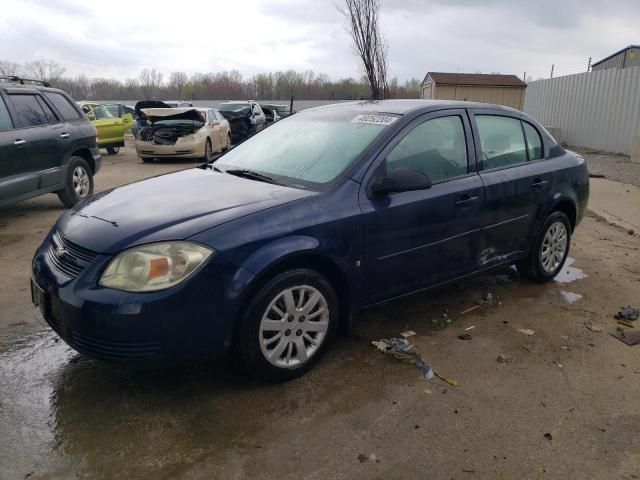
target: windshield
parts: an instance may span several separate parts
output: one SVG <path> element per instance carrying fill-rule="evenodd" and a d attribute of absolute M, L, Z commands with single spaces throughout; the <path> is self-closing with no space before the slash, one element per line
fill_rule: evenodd
<path fill-rule="evenodd" d="M 180 125 L 191 125 L 195 128 L 202 128 L 204 125 L 204 123 L 200 121 L 185 119 L 160 119 L 158 120 L 152 120 L 153 126 L 168 126 L 168 127 Z"/>
<path fill-rule="evenodd" d="M 239 103 L 237 104 L 222 104 L 218 107 L 220 111 L 233 111 L 238 112 L 244 110 L 248 110 L 249 108 L 249 104 L 245 103 Z"/>
<path fill-rule="evenodd" d="M 362 115 L 358 112 L 307 111 L 277 122 L 257 135 L 236 147 L 220 158 L 216 165 L 223 169 L 252 170 L 274 178 L 277 182 L 292 186 L 313 188 L 332 181 L 345 170 L 386 127 L 398 118 L 387 114 L 374 114 Z"/>
<path fill-rule="evenodd" d="M 114 118 L 114 114 L 113 116 L 110 111 L 103 105 L 99 105 L 94 108 L 94 109 L 89 112 L 94 115 L 96 120 L 112 118 Z"/>

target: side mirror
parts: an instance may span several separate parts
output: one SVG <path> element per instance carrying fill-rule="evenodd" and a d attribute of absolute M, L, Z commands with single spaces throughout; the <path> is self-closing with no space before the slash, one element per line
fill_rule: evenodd
<path fill-rule="evenodd" d="M 396 193 L 408 191 L 424 190 L 432 187 L 432 183 L 429 176 L 417 170 L 401 167 L 391 171 L 387 176 L 378 179 L 373 182 L 371 186 L 371 194 L 374 196 L 384 196 L 392 193 Z"/>

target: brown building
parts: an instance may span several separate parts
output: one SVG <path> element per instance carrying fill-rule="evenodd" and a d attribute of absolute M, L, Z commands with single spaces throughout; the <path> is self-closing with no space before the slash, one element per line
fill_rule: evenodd
<path fill-rule="evenodd" d="M 422 83 L 421 90 L 421 98 L 426 99 L 459 100 L 487 103 L 503 105 L 521 110 L 523 105 L 526 83 L 514 75 L 429 72 Z"/>

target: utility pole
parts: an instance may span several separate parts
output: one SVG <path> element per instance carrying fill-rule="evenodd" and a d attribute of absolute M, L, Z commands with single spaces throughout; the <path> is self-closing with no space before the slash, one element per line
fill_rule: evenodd
<path fill-rule="evenodd" d="M 526 70 L 523 74 L 523 82 L 527 83 L 526 82 Z"/>
<path fill-rule="evenodd" d="M 589 57 L 588 62 L 587 71 L 588 73 L 591 69 L 591 67 L 592 57 Z"/>
<path fill-rule="evenodd" d="M 553 64 L 552 64 L 550 76 L 550 78 L 553 78 L 554 70 L 555 65 Z"/>

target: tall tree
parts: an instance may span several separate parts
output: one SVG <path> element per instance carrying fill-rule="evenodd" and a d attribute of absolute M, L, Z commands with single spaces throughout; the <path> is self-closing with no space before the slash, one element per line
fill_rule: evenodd
<path fill-rule="evenodd" d="M 381 4 L 380 0 L 345 0 L 344 8 L 338 7 L 338 9 L 346 19 L 347 29 L 351 37 L 355 54 L 360 57 L 364 71 L 370 84 L 372 98 L 377 99 L 385 98 L 387 91 L 387 70 L 388 64 L 387 59 L 388 47 L 382 36 L 379 26 L 379 13 Z"/>
<path fill-rule="evenodd" d="M 62 77 L 66 69 L 56 62 L 52 60 L 40 59 L 42 60 L 37 60 L 27 63 L 23 67 L 26 73 L 34 79 L 49 82 L 54 82 Z"/>
<path fill-rule="evenodd" d="M 183 72 L 172 72 L 169 77 L 168 86 L 175 91 L 178 99 L 182 99 L 182 91 L 185 86 L 188 82 L 188 75 Z"/>

